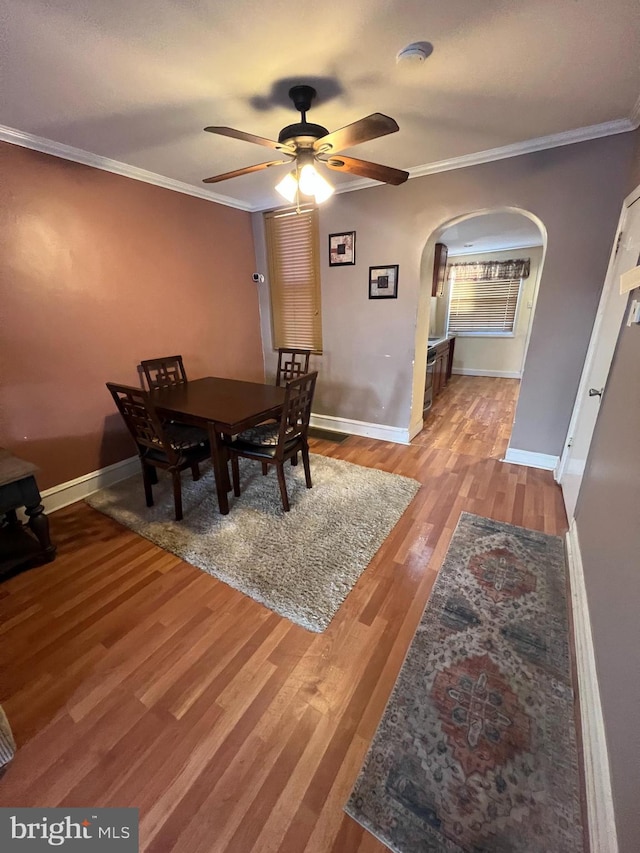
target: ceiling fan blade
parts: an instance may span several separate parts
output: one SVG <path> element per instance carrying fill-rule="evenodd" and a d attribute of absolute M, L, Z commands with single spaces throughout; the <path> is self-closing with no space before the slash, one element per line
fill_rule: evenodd
<path fill-rule="evenodd" d="M 390 167 L 340 155 L 324 160 L 320 160 L 331 169 L 372 179 L 385 183 L 395 185 L 399 185 L 405 182 L 409 177 L 409 173 L 405 171 Z"/>
<path fill-rule="evenodd" d="M 262 137 L 232 128 L 221 126 L 209 126 L 204 128 L 204 131 L 237 139 L 269 147 L 287 153 L 294 154 L 294 149 L 279 142 Z"/>
<path fill-rule="evenodd" d="M 258 171 L 274 166 L 287 165 L 290 161 L 279 160 L 275 161 L 271 161 L 253 165 L 219 175 L 203 179 L 203 183 L 215 183 L 246 174 Z"/>
<path fill-rule="evenodd" d="M 381 113 L 374 113 L 342 128 L 332 132 L 315 141 L 313 146 L 314 150 L 320 153 L 333 153 L 398 131 L 399 127 L 395 120 Z"/>

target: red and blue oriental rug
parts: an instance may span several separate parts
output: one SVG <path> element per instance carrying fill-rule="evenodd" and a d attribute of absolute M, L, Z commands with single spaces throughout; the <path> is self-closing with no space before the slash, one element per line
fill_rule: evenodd
<path fill-rule="evenodd" d="M 561 538 L 463 513 L 381 722 L 345 810 L 396 853 L 583 853 L 584 847 L 569 641 L 564 546 Z"/>

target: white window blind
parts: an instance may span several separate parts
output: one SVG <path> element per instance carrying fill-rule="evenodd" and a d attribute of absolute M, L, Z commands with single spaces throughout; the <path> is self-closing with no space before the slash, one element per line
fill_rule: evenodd
<path fill-rule="evenodd" d="M 451 292 L 449 308 L 449 332 L 485 334 L 501 334 L 513 332 L 522 279 L 486 280 L 456 280 L 454 271 L 452 271 Z"/>
<path fill-rule="evenodd" d="M 299 212 L 273 212 L 264 215 L 268 257 L 274 347 L 289 347 L 309 349 L 316 353 L 322 353 L 321 298 L 318 239 L 318 214 L 316 208 Z"/>

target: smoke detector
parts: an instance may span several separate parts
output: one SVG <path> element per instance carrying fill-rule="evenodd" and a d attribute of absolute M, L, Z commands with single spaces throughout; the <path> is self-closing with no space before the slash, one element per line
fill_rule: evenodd
<path fill-rule="evenodd" d="M 396 63 L 416 66 L 421 64 L 430 56 L 433 51 L 433 46 L 428 42 L 422 41 L 409 44 L 399 51 L 396 56 Z"/>

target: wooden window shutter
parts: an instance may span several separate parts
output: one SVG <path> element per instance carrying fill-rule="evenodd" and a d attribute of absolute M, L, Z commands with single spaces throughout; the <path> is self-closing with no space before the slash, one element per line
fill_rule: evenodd
<path fill-rule="evenodd" d="M 287 347 L 309 349 L 317 354 L 322 352 L 321 296 L 319 267 L 318 213 L 316 208 L 293 212 L 272 212 L 264 215 L 268 259 L 274 347 Z"/>

